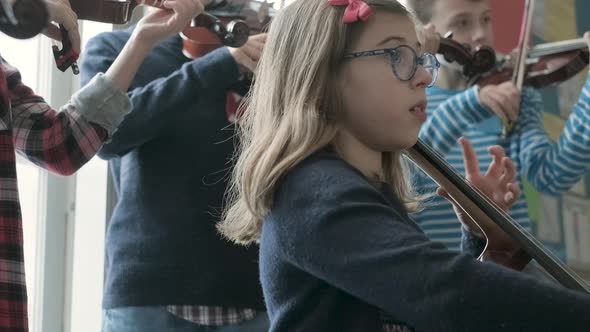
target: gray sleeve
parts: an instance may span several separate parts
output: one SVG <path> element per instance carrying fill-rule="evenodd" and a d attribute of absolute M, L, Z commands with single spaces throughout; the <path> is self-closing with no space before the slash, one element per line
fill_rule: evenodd
<path fill-rule="evenodd" d="M 130 112 L 132 106 L 129 98 L 126 93 L 117 88 L 110 78 L 102 73 L 97 73 L 91 81 L 72 96 L 70 104 L 90 122 L 95 123 L 106 129 L 110 138 L 122 121 L 126 114 Z"/>

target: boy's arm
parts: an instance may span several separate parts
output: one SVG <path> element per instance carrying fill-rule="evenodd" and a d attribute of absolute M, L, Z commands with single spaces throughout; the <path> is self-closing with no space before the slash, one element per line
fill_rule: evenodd
<path fill-rule="evenodd" d="M 72 174 L 94 156 L 102 144 L 109 136 L 131 107 L 126 95 L 116 87 L 110 79 L 103 75 L 99 75 L 87 86 L 76 93 L 68 104 L 64 106 L 61 112 L 54 110 L 39 96 L 35 95 L 31 89 L 22 83 L 20 73 L 14 68 L 3 62 L 2 69 L 6 74 L 9 95 L 11 103 L 10 124 L 4 124 L 11 127 L 14 139 L 15 149 L 21 154 L 34 163 L 53 172 L 64 175 Z"/>
<path fill-rule="evenodd" d="M 163 131 L 174 126 L 178 118 L 185 112 L 209 112 L 208 108 L 199 110 L 194 107 L 209 91 L 225 91 L 238 80 L 239 76 L 238 66 L 227 48 L 220 48 L 198 59 L 184 63 L 176 70 L 163 77 L 155 77 L 149 82 L 149 73 L 142 73 L 131 85 L 128 95 L 133 105 L 131 112 L 119 126 L 111 141 L 104 145 L 99 152 L 99 157 L 107 159 L 119 157 L 159 136 Z M 81 67 L 82 85 L 94 74 L 108 70 L 119 51 L 106 39 L 109 34 L 104 34 L 89 41 L 86 48 Z M 153 60 L 148 57 L 144 66 L 150 65 Z M 195 122 L 195 131 L 200 126 L 205 124 Z M 152 65 L 157 66 L 158 62 Z"/>
<path fill-rule="evenodd" d="M 464 135 L 465 130 L 471 125 L 490 117 L 492 114 L 487 108 L 482 105 L 478 96 L 479 92 L 479 87 L 475 86 L 444 100 L 440 100 L 445 97 L 444 93 L 429 93 L 428 99 L 429 109 L 433 109 L 420 132 L 420 138 L 437 152 L 444 156 L 456 145 L 459 138 Z"/>
<path fill-rule="evenodd" d="M 520 139 L 519 145 L 520 151 L 519 156 L 522 172 L 536 189 L 549 194 L 556 195 L 569 190 L 581 177 L 588 169 L 590 165 L 590 78 L 588 78 L 573 109 L 566 122 L 564 130 L 560 137 L 558 142 L 553 142 L 548 136 L 543 123 L 543 105 L 538 92 L 528 89 L 523 96 L 523 103 L 520 117 L 518 122 Z"/>

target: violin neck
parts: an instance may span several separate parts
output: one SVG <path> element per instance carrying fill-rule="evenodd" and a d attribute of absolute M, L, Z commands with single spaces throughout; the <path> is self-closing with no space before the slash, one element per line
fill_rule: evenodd
<path fill-rule="evenodd" d="M 588 48 L 588 46 L 584 38 L 579 38 L 570 40 L 547 43 L 537 45 L 530 50 L 529 54 L 529 58 L 536 58 L 555 54 L 565 52 L 571 51 L 582 50 Z"/>

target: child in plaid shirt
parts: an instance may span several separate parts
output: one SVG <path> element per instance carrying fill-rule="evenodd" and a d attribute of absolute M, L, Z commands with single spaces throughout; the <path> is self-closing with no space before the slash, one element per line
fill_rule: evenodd
<path fill-rule="evenodd" d="M 19 72 L 0 57 L 0 292 L 0 330 L 6 332 L 27 331 L 27 300 L 25 283 L 21 215 L 18 192 L 15 156 L 17 152 L 41 167 L 62 175 L 72 174 L 94 156 L 103 143 L 108 140 L 132 106 L 125 92 L 143 59 L 152 47 L 165 38 L 177 33 L 188 24 L 190 19 L 202 12 L 203 6 L 199 0 L 168 0 L 163 3 L 164 9 L 153 12 L 142 19 L 137 30 L 110 69 L 105 73 L 99 73 L 83 88 L 72 96 L 71 100 L 59 112 L 51 108 L 43 99 L 22 83 Z M 46 3 L 50 20 L 63 25 L 68 32 L 75 52 L 79 53 L 80 41 L 76 17 L 67 0 L 48 0 Z M 50 37 L 54 36 L 51 28 L 43 32 Z M 0 0 L 11 5 L 15 0 Z"/>

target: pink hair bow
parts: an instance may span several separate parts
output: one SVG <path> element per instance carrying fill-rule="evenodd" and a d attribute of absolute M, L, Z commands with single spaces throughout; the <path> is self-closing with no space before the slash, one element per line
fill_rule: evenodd
<path fill-rule="evenodd" d="M 343 18 L 343 23 L 352 23 L 358 21 L 358 19 L 365 21 L 372 13 L 372 8 L 366 3 L 362 0 L 328 0 L 328 3 L 334 6 L 340 6 L 347 5 Z"/>

